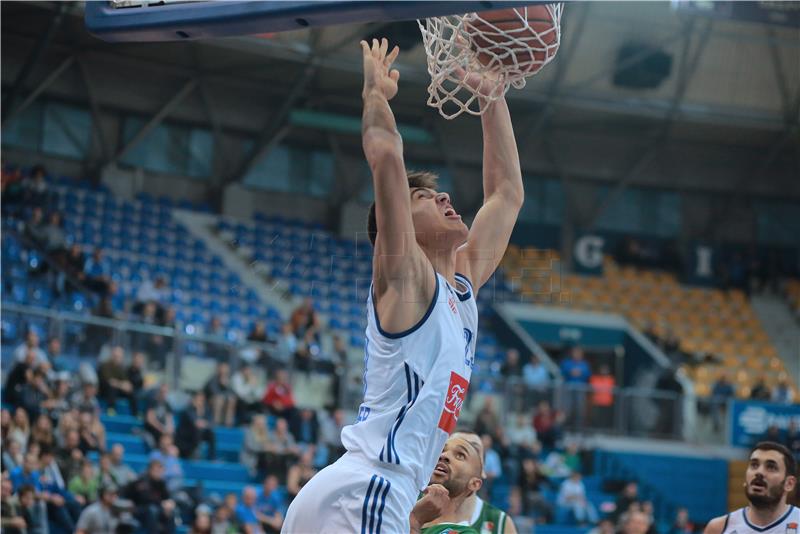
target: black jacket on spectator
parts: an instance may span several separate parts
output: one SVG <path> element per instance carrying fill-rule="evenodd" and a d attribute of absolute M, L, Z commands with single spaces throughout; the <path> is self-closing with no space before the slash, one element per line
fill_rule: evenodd
<path fill-rule="evenodd" d="M 17 362 L 7 376 L 5 387 L 3 389 L 3 401 L 14 406 L 18 405 L 20 401 L 21 390 L 26 382 L 26 372 L 29 367 L 25 362 Z"/>
<path fill-rule="evenodd" d="M 131 500 L 136 506 L 159 505 L 165 500 L 170 498 L 169 492 L 165 480 L 156 480 L 150 477 L 146 473 L 129 484 L 122 493 L 124 497 Z"/>
<path fill-rule="evenodd" d="M 314 444 L 318 442 L 319 434 L 319 425 L 316 412 L 313 412 L 310 418 L 306 420 L 302 418 L 301 413 L 299 410 L 289 422 L 289 428 L 290 432 L 298 443 L 310 444 Z"/>

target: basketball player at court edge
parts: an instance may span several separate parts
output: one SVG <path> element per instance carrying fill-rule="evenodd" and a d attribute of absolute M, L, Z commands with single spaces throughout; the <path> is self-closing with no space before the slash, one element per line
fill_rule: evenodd
<path fill-rule="evenodd" d="M 715 518 L 706 526 L 704 534 L 798 534 L 798 526 L 800 522 L 800 509 L 787 502 L 789 496 L 797 486 L 797 463 L 791 452 L 783 445 L 773 442 L 760 442 L 750 452 L 744 488 L 750 505 L 725 515 Z"/>
<path fill-rule="evenodd" d="M 409 516 L 420 492 L 426 487 L 449 434 L 454 431 L 472 372 L 478 320 L 475 292 L 490 278 L 503 256 L 524 198 L 519 160 L 508 108 L 503 98 L 492 103 L 482 116 L 484 201 L 470 230 L 456 212 L 447 193 L 437 191 L 434 174 L 406 172 L 401 140 L 389 102 L 398 92 L 399 71 L 390 68 L 400 52 L 396 46 L 388 53 L 388 40 L 361 42 L 364 68 L 362 144 L 373 175 L 375 202 L 370 209 L 368 229 L 374 248 L 372 287 L 368 298 L 364 372 L 364 398 L 355 424 L 343 428 L 342 441 L 347 453 L 315 476 L 291 503 L 282 532 L 291 534 L 346 533 L 377 534 L 406 534 L 410 530 Z"/>
<path fill-rule="evenodd" d="M 411 534 L 440 534 L 444 533 L 475 534 L 516 534 L 517 530 L 510 516 L 500 509 L 482 500 L 477 494 L 482 486 L 486 474 L 483 470 L 484 454 L 483 445 L 478 435 L 471 432 L 457 431 L 448 439 L 436 465 L 425 495 L 418 501 L 411 513 Z"/>

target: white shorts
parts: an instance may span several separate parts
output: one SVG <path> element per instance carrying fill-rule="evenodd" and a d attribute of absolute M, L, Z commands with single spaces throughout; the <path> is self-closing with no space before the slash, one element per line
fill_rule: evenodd
<path fill-rule="evenodd" d="M 318 473 L 302 488 L 289 507 L 282 529 L 280 534 L 408 534 L 410 529 L 409 516 L 419 493 L 409 476 L 394 471 L 383 469 L 373 463 L 353 457 L 347 452 L 343 457 Z"/>

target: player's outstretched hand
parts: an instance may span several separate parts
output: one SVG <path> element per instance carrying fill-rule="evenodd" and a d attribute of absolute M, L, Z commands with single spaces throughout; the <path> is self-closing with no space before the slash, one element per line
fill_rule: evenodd
<path fill-rule="evenodd" d="M 376 39 L 372 40 L 371 47 L 364 39 L 360 42 L 363 54 L 364 74 L 364 86 L 362 94 L 364 98 L 374 90 L 379 90 L 387 100 L 391 100 L 397 93 L 398 87 L 399 71 L 390 68 L 399 53 L 399 47 L 395 46 L 387 56 L 388 46 L 388 40 L 384 37 L 380 42 Z"/>
<path fill-rule="evenodd" d="M 425 524 L 439 517 L 450 500 L 449 495 L 449 491 L 443 486 L 439 484 L 430 484 L 423 492 L 424 496 L 418 500 L 412 511 L 412 523 L 416 522 L 420 527 Z"/>

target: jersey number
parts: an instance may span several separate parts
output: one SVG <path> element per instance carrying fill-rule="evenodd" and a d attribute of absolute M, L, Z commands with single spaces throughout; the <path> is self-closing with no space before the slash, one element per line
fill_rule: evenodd
<path fill-rule="evenodd" d="M 471 342 L 473 338 L 473 334 L 470 329 L 464 328 L 465 346 L 465 351 L 464 362 L 469 368 L 473 368 L 474 364 L 474 356 L 471 352 Z"/>

